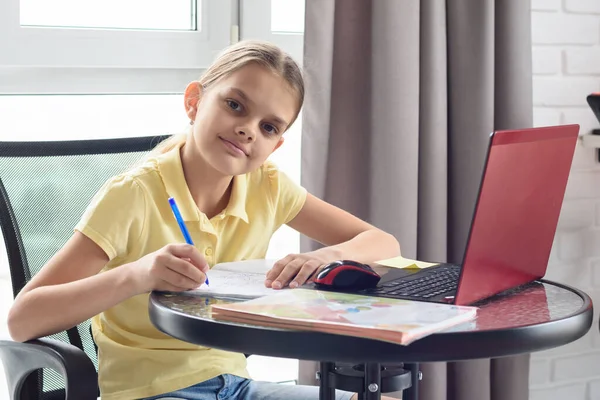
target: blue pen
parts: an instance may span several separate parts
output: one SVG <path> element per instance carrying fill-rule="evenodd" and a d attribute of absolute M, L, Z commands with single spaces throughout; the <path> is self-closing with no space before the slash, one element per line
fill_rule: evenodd
<path fill-rule="evenodd" d="M 170 197 L 168 200 L 181 231 L 187 244 L 194 245 L 193 242 L 181 215 L 174 198 Z M 209 284 L 208 275 L 205 282 L 208 287 Z"/>

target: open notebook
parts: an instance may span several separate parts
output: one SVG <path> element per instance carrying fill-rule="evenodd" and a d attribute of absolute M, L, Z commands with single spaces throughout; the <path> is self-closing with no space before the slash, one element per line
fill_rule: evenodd
<path fill-rule="evenodd" d="M 276 260 L 272 259 L 253 259 L 240 261 L 221 263 L 217 264 L 208 271 L 209 286 L 203 284 L 200 288 L 188 291 L 186 293 L 238 299 L 251 299 L 290 289 L 286 288 L 278 290 L 265 287 L 264 282 L 266 277 L 266 273 L 272 268 Z M 437 264 L 409 259 L 401 257 L 396 257 L 388 260 L 377 261 L 377 264 L 397 268 L 426 268 Z"/>
<path fill-rule="evenodd" d="M 294 289 L 275 293 L 271 295 L 247 301 L 225 304 L 216 304 L 211 306 L 211 312 L 214 319 L 279 328 L 316 331 L 375 339 L 405 345 L 425 336 L 475 319 L 477 307 L 411 301 L 305 289 Z"/>
<path fill-rule="evenodd" d="M 209 287 L 205 284 L 196 289 L 188 291 L 186 293 L 238 299 L 250 299 L 272 294 L 279 291 L 264 286 L 267 271 L 271 269 L 276 260 L 262 259 L 255 260 L 247 260 L 235 262 L 230 262 L 217 264 L 208 271 Z"/>

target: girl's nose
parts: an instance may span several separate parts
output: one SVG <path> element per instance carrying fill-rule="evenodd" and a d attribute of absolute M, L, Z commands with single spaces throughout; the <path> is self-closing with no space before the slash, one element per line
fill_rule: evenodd
<path fill-rule="evenodd" d="M 238 135 L 245 137 L 248 142 L 252 142 L 254 139 L 254 135 L 250 129 L 245 128 L 241 128 L 237 130 Z"/>

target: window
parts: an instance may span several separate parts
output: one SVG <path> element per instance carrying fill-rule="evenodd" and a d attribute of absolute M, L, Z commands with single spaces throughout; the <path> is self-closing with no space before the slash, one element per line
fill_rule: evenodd
<path fill-rule="evenodd" d="M 277 33 L 304 33 L 305 0 L 271 0 L 271 31 Z"/>
<path fill-rule="evenodd" d="M 184 132 L 188 122 L 185 112 L 181 94 L 160 95 L 146 94 L 134 95 L 10 95 L 0 96 L 0 140 L 67 140 L 154 135 Z"/>
<path fill-rule="evenodd" d="M 292 57 L 300 63 L 302 62 L 303 52 L 304 10 L 304 0 L 242 0 L 240 13 L 241 17 L 240 35 L 242 39 L 256 38 L 257 39 L 267 40 L 278 45 L 288 52 Z"/>
<path fill-rule="evenodd" d="M 150 29 L 196 30 L 196 21 L 202 18 L 196 18 L 196 1 L 191 0 L 62 0 L 20 0 L 20 26 L 35 26 L 97 28 Z"/>
<path fill-rule="evenodd" d="M 145 76 L 154 76 L 143 91 L 162 91 L 173 92 L 182 90 L 181 83 L 176 77 L 182 72 L 189 75 L 192 70 L 197 76 L 213 59 L 215 54 L 230 43 L 231 35 L 232 2 L 219 0 L 1 0 L 0 5 L 0 93 L 38 93 L 38 89 L 28 83 L 41 75 L 50 76 L 53 84 L 71 92 L 83 93 L 77 84 L 84 80 L 86 89 L 93 80 L 101 79 L 118 87 L 120 93 L 131 93 L 137 90 Z M 42 90 L 50 84 L 44 83 Z"/>

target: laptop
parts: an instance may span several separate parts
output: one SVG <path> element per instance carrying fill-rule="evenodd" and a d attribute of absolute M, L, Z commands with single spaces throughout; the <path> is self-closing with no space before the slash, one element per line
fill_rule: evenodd
<path fill-rule="evenodd" d="M 392 269 L 382 277 L 376 288 L 362 290 L 358 293 L 374 296 L 468 305 L 502 292 L 540 279 L 545 275 L 579 132 L 579 125 L 560 126 L 515 130 L 496 131 L 491 134 L 481 181 L 464 254 L 462 265 L 450 264 L 440 264 L 412 273 L 402 269 Z"/>

